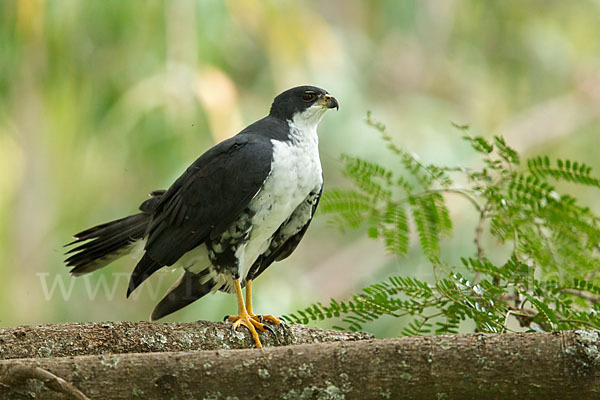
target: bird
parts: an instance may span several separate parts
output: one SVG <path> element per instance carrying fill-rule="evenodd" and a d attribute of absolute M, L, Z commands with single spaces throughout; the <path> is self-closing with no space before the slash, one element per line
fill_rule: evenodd
<path fill-rule="evenodd" d="M 267 116 L 251 124 L 232 137 L 217 144 L 199 156 L 167 190 L 156 190 L 140 205 L 138 213 L 98 225 L 75 234 L 67 252 L 66 265 L 74 277 L 95 271 L 128 254 L 137 256 L 138 260 L 131 274 L 127 291 L 127 297 L 156 271 L 166 267 L 180 267 L 183 273 L 154 308 L 150 320 L 155 321 L 184 307 L 210 293 L 220 291 L 236 294 L 238 314 L 226 317 L 234 331 L 243 326 L 249 330 L 257 348 L 262 347 L 257 331 L 273 331 L 267 323 L 286 329 L 283 319 L 270 315 L 255 315 L 252 305 L 252 282 L 273 263 L 285 259 L 294 251 L 305 234 L 317 208 L 323 187 L 323 173 L 319 155 L 317 127 L 327 110 L 340 108 L 338 100 L 323 89 L 306 85 L 291 88 L 275 97 Z"/>

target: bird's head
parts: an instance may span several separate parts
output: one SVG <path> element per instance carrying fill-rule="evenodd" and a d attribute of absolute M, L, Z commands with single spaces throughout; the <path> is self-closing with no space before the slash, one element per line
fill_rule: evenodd
<path fill-rule="evenodd" d="M 270 111 L 270 115 L 284 120 L 309 125 L 316 125 L 321 119 L 326 111 L 333 108 L 339 109 L 339 104 L 336 98 L 330 95 L 326 90 L 312 86 L 299 86 L 287 90 L 275 97 Z"/>

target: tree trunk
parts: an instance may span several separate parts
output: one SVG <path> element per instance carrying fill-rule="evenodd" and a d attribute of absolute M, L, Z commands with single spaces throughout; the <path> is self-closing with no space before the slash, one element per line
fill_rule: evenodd
<path fill-rule="evenodd" d="M 567 331 L 550 333 L 445 335 L 441 336 L 354 340 L 362 337 L 346 333 L 348 340 L 321 343 L 328 334 L 310 342 L 315 330 L 295 325 L 293 335 L 306 337 L 310 343 L 264 349 L 179 351 L 101 355 L 80 355 L 72 357 L 25 358 L 0 361 L 0 398 L 64 399 L 67 392 L 74 398 L 82 398 L 68 387 L 60 386 L 52 377 L 61 377 L 91 399 L 189 399 L 194 398 L 229 399 L 360 399 L 379 398 L 402 399 L 502 399 L 506 398 L 537 399 L 541 398 L 584 399 L 600 397 L 600 337 L 597 331 Z M 138 337 L 156 337 L 153 324 L 132 324 L 125 332 L 151 330 L 148 334 L 137 332 Z M 167 344 L 171 342 L 168 330 L 163 330 Z M 77 331 L 78 327 L 64 325 L 65 329 Z M 175 332 L 183 324 L 174 324 Z M 98 326 L 87 329 L 110 329 Z M 116 337 L 116 343 L 127 342 Z M 221 324 L 214 324 L 216 328 L 223 329 Z"/>

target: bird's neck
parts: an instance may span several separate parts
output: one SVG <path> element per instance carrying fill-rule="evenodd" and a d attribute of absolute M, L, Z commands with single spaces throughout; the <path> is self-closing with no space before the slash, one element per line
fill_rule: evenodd
<path fill-rule="evenodd" d="M 287 121 L 290 128 L 291 140 L 297 142 L 309 142 L 315 145 L 318 145 L 317 127 L 325 113 L 320 110 L 316 110 L 316 112 L 310 113 L 305 112 L 297 114 Z"/>
<path fill-rule="evenodd" d="M 300 120 L 300 121 L 292 119 L 287 121 L 290 128 L 290 140 L 294 143 L 299 144 L 303 144 L 308 145 L 316 150 L 318 147 L 318 140 L 317 129 L 318 123 L 306 123 L 306 121 Z"/>

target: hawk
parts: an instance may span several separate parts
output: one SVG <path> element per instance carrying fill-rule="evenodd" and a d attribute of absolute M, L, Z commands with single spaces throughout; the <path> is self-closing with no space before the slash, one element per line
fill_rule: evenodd
<path fill-rule="evenodd" d="M 157 320 L 186 306 L 207 294 L 220 291 L 237 294 L 238 315 L 226 317 L 235 329 L 243 325 L 250 331 L 257 347 L 262 347 L 257 331 L 271 331 L 268 322 L 284 328 L 283 321 L 271 315 L 258 315 L 253 312 L 251 299 L 252 281 L 274 262 L 287 258 L 295 249 L 308 228 L 322 193 L 323 177 L 318 148 L 317 126 L 327 110 L 340 107 L 338 101 L 325 90 L 312 86 L 300 86 L 284 91 L 275 98 L 267 116 L 250 125 L 234 136 L 214 146 L 203 154 L 166 190 L 156 190 L 139 208 L 139 213 L 98 225 L 74 235 L 66 262 L 71 274 L 77 276 L 94 271 L 127 254 L 139 254 L 140 258 L 131 275 L 127 296 L 145 280 L 161 268 L 174 265 L 183 268 L 183 274 L 155 307 L 150 319 Z M 242 291 L 245 286 L 245 301 Z"/>

